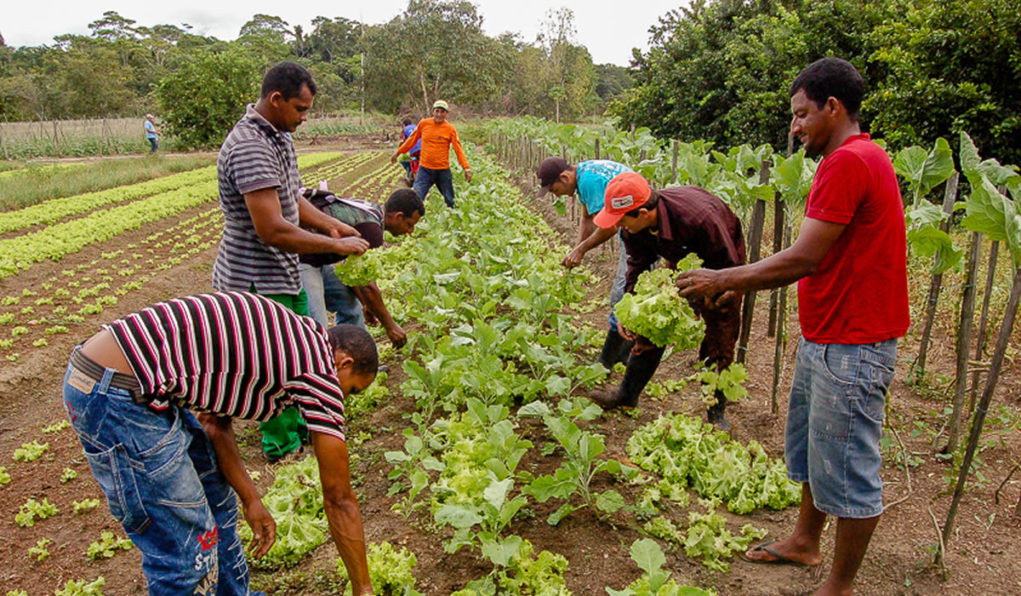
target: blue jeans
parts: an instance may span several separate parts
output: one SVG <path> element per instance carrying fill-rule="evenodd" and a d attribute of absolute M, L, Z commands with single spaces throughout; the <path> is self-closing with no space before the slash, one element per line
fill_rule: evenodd
<path fill-rule="evenodd" d="M 151 148 L 150 153 L 153 153 L 157 151 L 158 147 L 158 139 L 154 137 L 148 137 L 147 140 L 149 141 Z"/>
<path fill-rule="evenodd" d="M 809 483 L 816 508 L 824 513 L 845 518 L 871 518 L 883 513 L 880 440 L 885 412 L 885 396 L 893 378 L 897 351 L 897 339 L 892 339 L 871 344 L 818 344 L 802 339 L 799 346 L 785 431 L 785 457 L 789 478 L 794 482 Z"/>
<path fill-rule="evenodd" d="M 612 283 L 610 297 L 610 311 L 607 318 L 610 330 L 616 332 L 618 329 L 618 321 L 614 311 L 615 305 L 620 301 L 623 296 L 626 283 L 627 265 L 627 254 L 619 232 L 617 235 L 619 258 L 618 266 Z"/>
<path fill-rule="evenodd" d="M 414 181 L 413 188 L 420 197 L 424 200 L 430 189 L 435 184 L 445 201 L 448 207 L 453 207 L 455 196 L 451 171 L 449 168 L 440 170 L 434 170 L 419 166 L 418 172 Z"/>
<path fill-rule="evenodd" d="M 301 263 L 299 269 L 302 285 L 308 297 L 308 310 L 310 316 L 325 327 L 328 327 L 328 311 L 336 314 L 335 324 L 353 324 L 365 328 L 363 306 L 352 289 L 341 282 L 334 271 L 334 265 L 316 266 Z"/>
<path fill-rule="evenodd" d="M 114 370 L 106 369 L 102 380 L 92 380 L 70 365 L 64 379 L 63 398 L 67 415 L 83 447 L 90 467 L 107 500 L 110 511 L 142 554 L 142 564 L 150 596 L 189 594 L 247 595 L 249 575 L 242 543 L 236 532 L 238 507 L 235 493 L 217 468 L 215 453 L 200 424 L 190 412 L 174 405 L 160 412 L 134 402 L 127 391 L 110 385 Z"/>

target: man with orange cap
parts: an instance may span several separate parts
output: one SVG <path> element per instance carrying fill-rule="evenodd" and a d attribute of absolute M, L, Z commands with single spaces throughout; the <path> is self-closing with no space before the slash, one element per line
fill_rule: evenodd
<path fill-rule="evenodd" d="M 437 100 L 433 105 L 432 111 L 433 117 L 421 120 L 415 130 L 391 156 L 391 163 L 396 163 L 399 155 L 408 152 L 420 141 L 421 149 L 418 172 L 415 177 L 413 188 L 424 201 L 433 184 L 437 186 L 448 207 L 454 207 L 455 194 L 450 166 L 449 153 L 452 146 L 464 173 L 466 182 L 470 182 L 472 177 L 471 171 L 454 126 L 446 120 L 450 108 L 446 101 Z"/>
<path fill-rule="evenodd" d="M 606 187 L 604 208 L 594 217 L 594 223 L 602 229 L 619 229 L 629 259 L 624 291 L 631 292 L 640 274 L 648 269 L 661 257 L 671 269 L 689 253 L 697 254 L 707 269 L 722 269 L 744 264 L 745 247 L 740 221 L 723 201 L 702 188 L 690 186 L 653 190 L 645 179 L 637 173 L 627 172 L 615 176 Z M 740 325 L 741 293 L 726 292 L 716 296 L 690 301 L 693 309 L 706 323 L 706 333 L 699 349 L 699 357 L 707 366 L 722 370 L 732 363 Z M 621 334 L 627 339 L 635 341 L 621 385 L 612 391 L 595 391 L 590 397 L 603 408 L 630 407 L 636 406 L 639 395 L 653 375 L 665 350 L 621 326 Z M 729 430 L 729 424 L 725 416 L 726 398 L 717 391 L 717 402 L 708 411 L 708 420 L 722 430 Z"/>

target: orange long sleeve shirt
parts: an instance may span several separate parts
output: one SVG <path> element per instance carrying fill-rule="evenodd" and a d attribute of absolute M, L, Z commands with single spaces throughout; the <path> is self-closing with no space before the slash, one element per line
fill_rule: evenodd
<path fill-rule="evenodd" d="M 468 163 L 454 126 L 445 120 L 442 124 L 436 124 L 433 118 L 426 118 L 419 122 L 415 131 L 398 149 L 396 153 L 407 153 L 420 138 L 422 142 L 421 149 L 420 166 L 429 169 L 438 170 L 450 168 L 449 151 L 452 145 L 458 161 L 463 169 L 469 169 Z"/>

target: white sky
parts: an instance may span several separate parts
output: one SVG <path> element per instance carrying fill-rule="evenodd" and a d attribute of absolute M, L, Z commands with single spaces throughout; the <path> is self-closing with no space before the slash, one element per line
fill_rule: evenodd
<path fill-rule="evenodd" d="M 287 2 L 260 0 L 168 0 L 143 2 L 118 0 L 41 0 L 37 2 L 9 0 L 0 12 L 0 32 L 8 46 L 51 45 L 53 36 L 65 33 L 89 34 L 87 24 L 100 18 L 105 11 L 112 10 L 145 26 L 160 24 L 191 24 L 194 32 L 228 40 L 235 39 L 242 25 L 255 14 L 262 13 L 280 17 L 291 25 L 301 24 L 307 32 L 314 16 L 344 17 L 372 24 L 384 23 L 404 11 L 407 0 L 345 0 L 328 2 L 320 0 Z M 643 0 L 625 3 L 598 0 L 474 0 L 483 18 L 485 33 L 494 36 L 507 31 L 519 33 L 524 41 L 533 42 L 547 10 L 566 7 L 574 11 L 578 43 L 588 48 L 595 63 L 611 63 L 628 66 L 632 47 L 647 49 L 649 28 L 671 9 L 679 7 L 685 0 Z"/>

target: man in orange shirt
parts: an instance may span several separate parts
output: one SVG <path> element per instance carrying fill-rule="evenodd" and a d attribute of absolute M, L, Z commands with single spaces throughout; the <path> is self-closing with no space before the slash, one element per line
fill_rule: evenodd
<path fill-rule="evenodd" d="M 433 117 L 421 120 L 413 134 L 404 141 L 391 157 L 391 163 L 396 163 L 398 156 L 410 150 L 421 139 L 421 152 L 418 171 L 413 186 L 414 190 L 424 199 L 434 183 L 444 198 L 448 207 L 453 207 L 455 196 L 450 168 L 449 151 L 453 147 L 459 163 L 464 170 L 466 182 L 471 182 L 472 175 L 455 127 L 446 120 L 449 109 L 447 102 L 438 99 L 433 105 Z"/>

